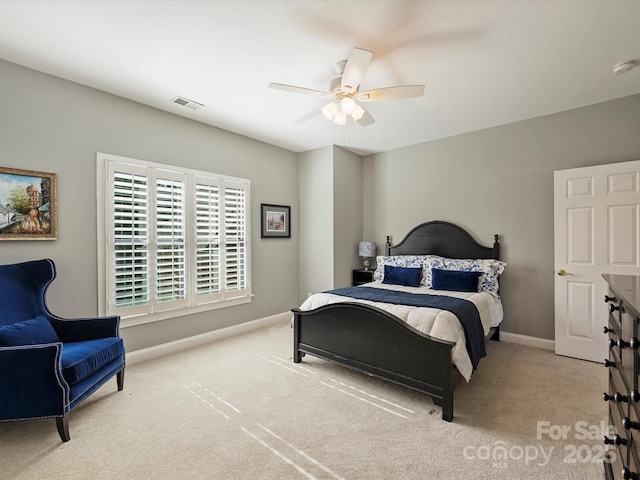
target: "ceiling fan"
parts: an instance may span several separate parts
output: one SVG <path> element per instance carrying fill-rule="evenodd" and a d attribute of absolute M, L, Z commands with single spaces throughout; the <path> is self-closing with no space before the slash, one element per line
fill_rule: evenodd
<path fill-rule="evenodd" d="M 373 117 L 358 102 L 368 102 L 403 99 L 423 96 L 425 85 L 404 85 L 381 88 L 360 92 L 360 84 L 369 65 L 372 57 L 372 52 L 358 48 L 354 48 L 348 59 L 338 62 L 336 66 L 339 76 L 331 80 L 328 92 L 301 87 L 277 83 L 268 83 L 269 88 L 307 95 L 313 95 L 331 99 L 331 102 L 320 109 L 314 111 L 298 120 L 299 123 L 308 120 L 321 113 L 328 119 L 339 125 L 345 125 L 348 116 L 361 125 L 365 127 L 374 123 Z"/>

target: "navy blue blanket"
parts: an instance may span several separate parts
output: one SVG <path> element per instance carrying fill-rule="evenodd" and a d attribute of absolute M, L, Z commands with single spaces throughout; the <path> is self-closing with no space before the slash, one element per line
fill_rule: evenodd
<path fill-rule="evenodd" d="M 472 302 L 464 299 L 440 295 L 419 294 L 362 286 L 357 287 L 345 287 L 324 292 L 337 295 L 376 302 L 422 307 L 436 308 L 449 311 L 457 316 L 463 327 L 466 338 L 466 346 L 474 371 L 481 358 L 486 355 L 484 339 L 484 331 L 477 308 Z"/>

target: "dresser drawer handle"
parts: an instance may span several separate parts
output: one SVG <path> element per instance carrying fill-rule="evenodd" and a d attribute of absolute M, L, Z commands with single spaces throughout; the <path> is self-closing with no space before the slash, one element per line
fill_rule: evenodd
<path fill-rule="evenodd" d="M 627 341 L 620 339 L 618 340 L 617 345 L 621 348 L 625 348 L 629 347 L 635 350 L 639 348 L 640 346 L 640 339 L 639 341 L 636 337 L 632 337 L 628 343 Z"/>
<path fill-rule="evenodd" d="M 614 438 L 612 439 L 606 436 L 604 438 L 604 444 L 617 445 L 627 445 L 628 443 L 627 439 L 620 436 L 620 435 L 616 434 Z"/>
<path fill-rule="evenodd" d="M 631 420 L 627 417 L 624 417 L 622 422 L 624 427 L 626 431 L 627 430 L 633 429 L 640 430 L 640 424 Z"/>
<path fill-rule="evenodd" d="M 622 395 L 621 393 L 617 392 L 616 392 L 613 397 L 616 402 L 619 403 L 627 403 L 629 399 L 628 396 Z"/>
<path fill-rule="evenodd" d="M 606 326 L 604 326 L 603 330 L 604 334 L 606 334 L 611 332 L 615 332 L 615 330 Z"/>
<path fill-rule="evenodd" d="M 611 339 L 609 339 L 609 349 L 611 349 L 617 345 L 617 342 L 615 340 Z"/>
<path fill-rule="evenodd" d="M 603 400 L 606 401 L 610 401 L 612 400 L 618 403 L 624 403 L 628 402 L 628 396 L 623 395 L 619 392 L 615 392 L 614 395 L 609 395 L 607 392 L 603 393 Z"/>
<path fill-rule="evenodd" d="M 610 367 L 617 368 L 616 365 L 616 363 L 607 359 L 604 359 L 604 366 L 606 367 Z"/>
<path fill-rule="evenodd" d="M 634 472 L 630 471 L 628 467 L 624 466 L 622 470 L 622 475 L 623 479 L 628 480 L 639 480 L 639 478 L 640 478 L 636 472 Z"/>
<path fill-rule="evenodd" d="M 620 307 L 618 306 L 616 306 L 612 304 L 611 303 L 609 309 L 611 314 L 612 313 L 620 309 Z"/>
<path fill-rule="evenodd" d="M 607 295 L 605 295 L 604 298 L 605 303 L 611 302 L 615 303 L 619 302 L 618 301 L 616 297 L 610 297 Z"/>

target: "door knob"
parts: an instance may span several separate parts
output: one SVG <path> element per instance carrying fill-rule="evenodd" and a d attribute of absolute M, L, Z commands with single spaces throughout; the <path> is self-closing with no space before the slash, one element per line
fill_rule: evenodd
<path fill-rule="evenodd" d="M 557 272 L 557 273 L 559 276 L 563 276 L 574 275 L 562 269 L 559 269 Z"/>

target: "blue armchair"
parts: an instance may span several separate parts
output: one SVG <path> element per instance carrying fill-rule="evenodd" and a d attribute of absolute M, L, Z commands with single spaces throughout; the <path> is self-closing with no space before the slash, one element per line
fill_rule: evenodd
<path fill-rule="evenodd" d="M 123 340 L 119 335 L 119 317 L 64 319 L 50 313 L 45 302 L 46 289 L 56 276 L 55 263 L 49 259 L 0 266 L 0 422 L 55 417 L 58 431 L 63 442 L 69 440 L 68 414 L 72 410 L 113 376 L 117 376 L 117 387 L 120 392 L 124 385 L 125 352 Z"/>

